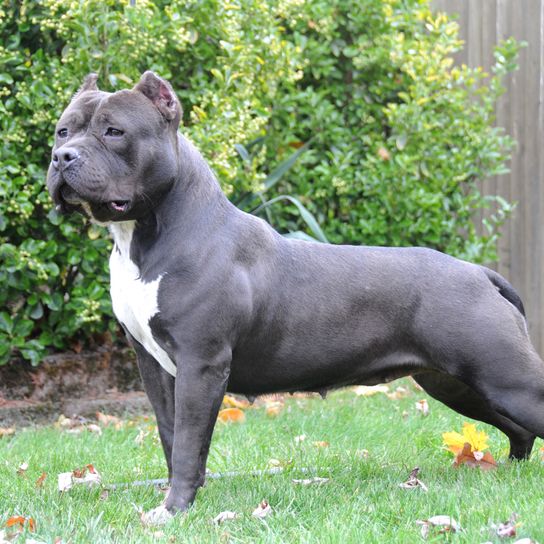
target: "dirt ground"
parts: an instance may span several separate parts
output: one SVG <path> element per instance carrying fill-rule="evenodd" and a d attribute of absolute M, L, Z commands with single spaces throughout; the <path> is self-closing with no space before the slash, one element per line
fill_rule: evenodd
<path fill-rule="evenodd" d="M 115 348 L 110 345 L 91 352 L 51 354 L 37 367 L 33 367 L 26 361 L 17 361 L 0 367 L 0 427 L 19 426 L 48 423 L 57 420 L 60 414 L 70 417 L 76 416 L 93 417 L 97 411 L 114 414 L 149 412 L 151 409 L 143 390 L 134 355 L 130 347 Z"/>

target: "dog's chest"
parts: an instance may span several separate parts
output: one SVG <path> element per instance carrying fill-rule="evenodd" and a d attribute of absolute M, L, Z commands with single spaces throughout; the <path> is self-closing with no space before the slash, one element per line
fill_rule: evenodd
<path fill-rule="evenodd" d="M 140 276 L 140 271 L 136 264 L 130 259 L 130 249 L 134 228 L 134 221 L 119 223 L 114 223 L 109 227 L 115 242 L 110 258 L 110 290 L 114 314 L 130 333 L 163 368 L 172 375 L 176 375 L 176 367 L 168 355 L 158 344 L 154 338 L 149 323 L 150 319 L 159 312 L 158 303 L 158 292 L 162 275 L 149 282 L 143 281 Z"/>

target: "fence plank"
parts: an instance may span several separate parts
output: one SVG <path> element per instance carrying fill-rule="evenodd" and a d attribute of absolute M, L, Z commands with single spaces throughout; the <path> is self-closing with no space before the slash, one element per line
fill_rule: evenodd
<path fill-rule="evenodd" d="M 496 111 L 497 125 L 502 127 L 518 141 L 518 147 L 512 158 L 509 174 L 482 182 L 483 194 L 498 194 L 518 204 L 513 216 L 504 226 L 499 244 L 499 261 L 495 268 L 512 282 L 524 300 L 527 312 L 531 337 L 537 350 L 544 356 L 544 288 L 541 283 L 544 278 L 544 189 L 542 182 L 544 165 L 544 0 L 433 0 L 432 4 L 434 9 L 458 15 L 461 38 L 465 40 L 465 50 L 457 56 L 456 62 L 465 62 L 471 66 L 483 66 L 487 71 L 493 63 L 493 47 L 501 40 L 511 36 L 527 42 L 528 46 L 520 54 L 520 69 L 509 77 L 506 83 L 507 92 L 499 101 Z"/>

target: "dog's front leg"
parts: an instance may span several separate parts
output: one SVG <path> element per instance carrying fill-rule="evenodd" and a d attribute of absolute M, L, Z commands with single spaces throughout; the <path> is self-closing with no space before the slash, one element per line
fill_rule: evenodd
<path fill-rule="evenodd" d="M 174 440 L 172 454 L 172 485 L 165 503 L 167 510 L 172 513 L 186 510 L 194 500 L 197 490 L 203 483 L 206 461 L 213 430 L 217 416 L 227 385 L 230 369 L 231 354 L 230 349 L 211 359 L 185 355 L 178 365 L 178 370 L 175 382 L 175 413 Z"/>

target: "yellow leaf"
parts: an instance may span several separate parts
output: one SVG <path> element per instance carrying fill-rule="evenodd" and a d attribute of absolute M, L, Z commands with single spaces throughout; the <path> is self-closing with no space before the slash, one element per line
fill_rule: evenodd
<path fill-rule="evenodd" d="M 457 432 L 453 431 L 451 432 L 447 432 L 442 434 L 444 444 L 448 447 L 448 450 L 454 452 L 452 453 L 457 453 L 462 450 L 465 442 L 464 436 Z"/>
<path fill-rule="evenodd" d="M 225 395 L 223 399 L 223 405 L 224 405 L 228 407 L 237 408 L 241 409 L 246 408 L 250 405 L 248 401 L 240 400 L 230 395 Z"/>
<path fill-rule="evenodd" d="M 484 431 L 477 431 L 475 424 L 463 423 L 463 434 L 467 440 L 466 440 L 471 446 L 473 451 L 483 451 L 489 447 L 487 443 L 488 437 Z"/>
<path fill-rule="evenodd" d="M 218 419 L 223 422 L 241 422 L 245 421 L 245 415 L 243 411 L 237 408 L 228 408 L 220 411 L 218 415 Z"/>
<path fill-rule="evenodd" d="M 488 437 L 485 432 L 476 430 L 475 424 L 465 423 L 463 425 L 463 430 L 462 434 L 455 432 L 449 432 L 443 433 L 443 441 L 450 451 L 456 454 L 463 450 L 464 444 L 467 443 L 471 446 L 471 451 L 477 451 L 481 452 L 488 448 L 488 444 L 487 443 Z"/>

